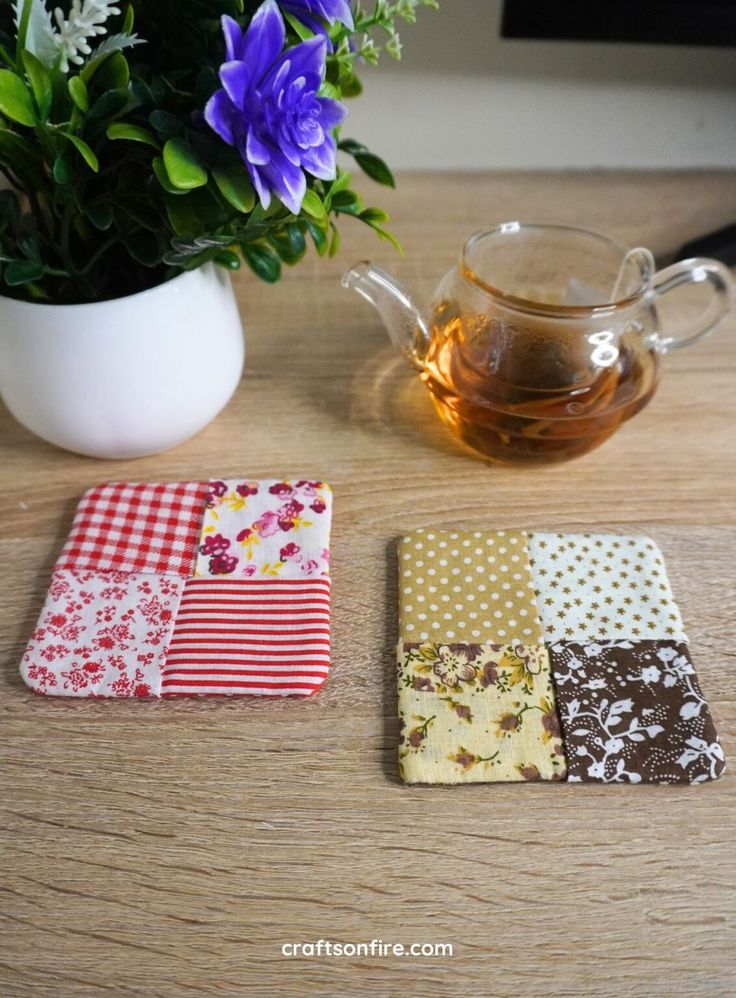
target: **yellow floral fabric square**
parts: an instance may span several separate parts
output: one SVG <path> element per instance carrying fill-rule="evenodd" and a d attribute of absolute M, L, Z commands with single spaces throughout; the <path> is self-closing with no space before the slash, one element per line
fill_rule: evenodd
<path fill-rule="evenodd" d="M 516 645 L 401 642 L 398 648 L 399 758 L 401 775 L 406 783 L 447 784 L 565 779 L 566 765 L 548 653 L 543 644 Z"/>
<path fill-rule="evenodd" d="M 404 642 L 463 642 L 534 645 L 544 642 L 527 549 L 526 534 L 522 531 L 456 531 L 419 529 L 403 538 L 399 544 L 400 635 Z"/>

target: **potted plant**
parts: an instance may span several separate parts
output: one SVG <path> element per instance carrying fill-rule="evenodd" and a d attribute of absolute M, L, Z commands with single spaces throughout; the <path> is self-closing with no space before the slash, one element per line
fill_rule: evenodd
<path fill-rule="evenodd" d="M 18 0 L 0 10 L 0 284 L 0 390 L 9 409 L 30 430 L 60 446 L 97 457 L 131 457 L 163 450 L 200 431 L 224 406 L 240 378 L 244 356 L 242 331 L 228 276 L 244 262 L 265 282 L 278 281 L 283 265 L 297 264 L 312 243 L 320 255 L 334 254 L 339 247 L 338 217 L 352 215 L 392 242 L 383 210 L 366 206 L 352 187 L 352 175 L 336 163 L 339 148 L 378 183 L 394 185 L 388 166 L 358 142 L 341 136 L 346 100 L 361 93 L 356 70 L 362 62 L 376 62 L 381 51 L 399 57 L 398 22 L 413 21 L 419 6 L 436 6 L 435 0 L 374 0 L 371 6 L 340 0 L 73 0 L 51 14 L 44 0 Z"/>

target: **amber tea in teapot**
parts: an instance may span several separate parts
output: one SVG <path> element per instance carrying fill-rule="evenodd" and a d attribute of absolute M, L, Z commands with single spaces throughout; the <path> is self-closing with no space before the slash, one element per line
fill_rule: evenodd
<path fill-rule="evenodd" d="M 419 370 L 442 419 L 463 442 L 490 459 L 506 463 L 546 463 L 578 457 L 600 445 L 651 400 L 658 383 L 663 353 L 701 338 L 715 326 L 731 306 L 733 288 L 729 272 L 718 262 L 702 259 L 684 261 L 655 274 L 652 254 L 641 248 L 630 250 L 599 234 L 564 226 L 524 225 L 515 221 L 469 239 L 459 265 L 441 282 L 428 313 L 417 307 L 411 296 L 385 273 L 369 264 L 359 264 L 345 275 L 344 284 L 353 287 L 379 309 L 392 337 Z M 660 330 L 655 301 L 672 288 L 691 281 L 708 281 L 713 293 L 698 328 L 683 338 L 666 337 Z"/>
<path fill-rule="evenodd" d="M 659 355 L 655 349 L 646 345 L 638 335 L 623 336 L 615 363 L 595 371 L 584 383 L 579 379 L 576 352 L 564 330 L 551 322 L 536 324 L 530 316 L 509 331 L 509 327 L 484 315 L 460 320 L 457 315 L 433 326 L 421 377 L 431 392 L 441 418 L 462 441 L 487 456 L 505 462 L 555 461 L 580 456 L 601 444 L 618 426 L 645 406 L 655 391 L 659 374 Z M 510 335 L 516 340 L 513 352 L 503 349 Z M 456 310 L 455 302 L 447 302 L 448 314 Z"/>

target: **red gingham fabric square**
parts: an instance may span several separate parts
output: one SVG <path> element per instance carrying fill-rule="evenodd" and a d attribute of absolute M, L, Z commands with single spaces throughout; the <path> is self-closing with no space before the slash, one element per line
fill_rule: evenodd
<path fill-rule="evenodd" d="M 111 484 L 98 486 L 85 493 L 78 507 L 69 537 L 56 564 L 56 569 L 108 571 L 192 575 L 207 496 L 207 482 L 182 482 L 165 484 Z"/>

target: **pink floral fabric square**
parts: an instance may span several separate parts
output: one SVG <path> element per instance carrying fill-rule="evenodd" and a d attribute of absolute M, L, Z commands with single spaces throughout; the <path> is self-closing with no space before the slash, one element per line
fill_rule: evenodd
<path fill-rule="evenodd" d="M 197 577 L 269 578 L 302 579 L 329 574 L 329 550 L 332 503 L 332 490 L 324 482 L 303 480 L 292 481 L 276 480 L 245 481 L 241 480 L 214 480 L 209 483 L 209 496 L 202 526 L 195 571 Z"/>
<path fill-rule="evenodd" d="M 185 580 L 176 575 L 169 575 L 60 569 L 55 571 L 38 624 L 31 637 L 21 664 L 21 677 L 36 693 L 70 697 L 155 697 L 160 695 L 163 667 Z"/>

